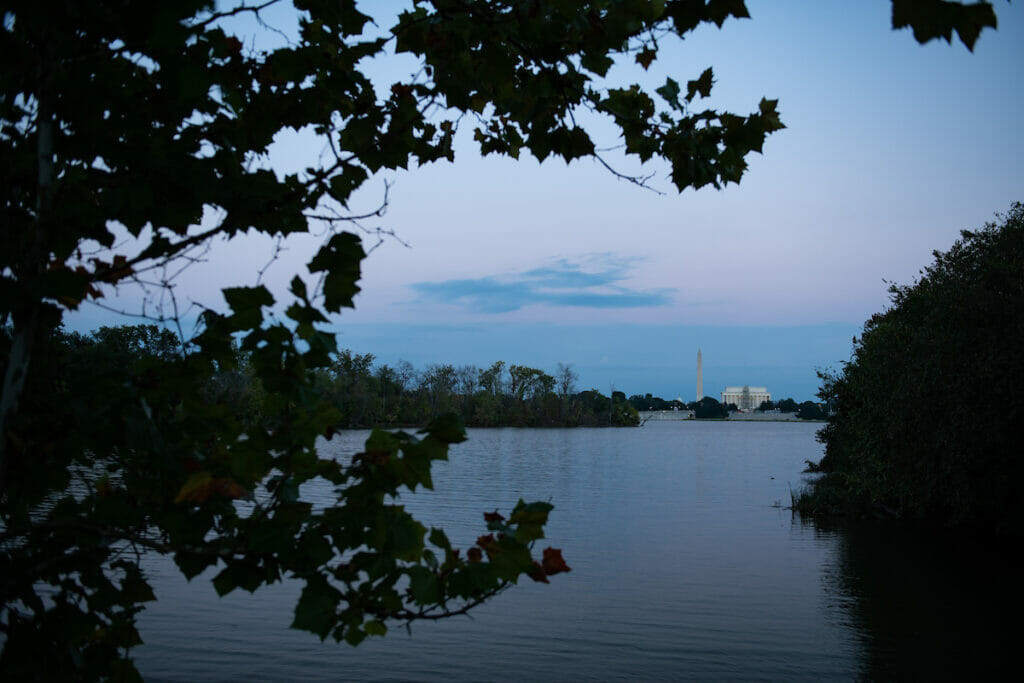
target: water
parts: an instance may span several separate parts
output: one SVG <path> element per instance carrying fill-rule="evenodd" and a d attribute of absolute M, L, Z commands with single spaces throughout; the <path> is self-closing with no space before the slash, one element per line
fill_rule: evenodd
<path fill-rule="evenodd" d="M 134 651 L 138 666 L 148 680 L 459 681 L 502 680 L 836 680 L 921 677 L 917 659 L 948 641 L 926 633 L 935 616 L 878 589 L 895 567 L 905 566 L 906 543 L 890 538 L 884 552 L 863 554 L 864 538 L 802 522 L 784 508 L 807 460 L 817 460 L 822 452 L 813 437 L 817 425 L 784 423 L 662 422 L 635 429 L 477 430 L 434 470 L 436 491 L 402 498 L 424 524 L 444 527 L 455 545 L 466 549 L 484 529 L 482 513 L 497 508 L 506 513 L 518 499 L 551 501 L 556 505 L 543 544 L 561 548 L 573 572 L 553 577 L 551 586 L 525 581 L 465 618 L 413 625 L 411 636 L 401 629 L 353 648 L 288 628 L 301 585 L 291 581 L 250 595 L 241 591 L 218 599 L 205 575 L 187 584 L 168 561 L 156 557 L 150 568 L 159 599 L 141 615 L 139 627 L 146 644 Z M 956 606 L 986 615 L 970 627 L 978 636 L 966 671 L 998 671 L 1002 665 L 999 615 L 977 609 L 992 602 L 990 593 L 966 594 L 958 583 L 968 576 L 963 572 L 927 586 L 963 597 Z M 367 433 L 349 431 L 323 447 L 342 458 L 358 449 Z M 985 574 L 1006 593 L 1020 595 L 1013 570 L 988 566 Z M 313 502 L 327 501 L 327 490 L 308 486 L 302 495 Z M 923 577 L 926 564 L 943 566 L 938 555 L 903 573 Z M 946 613 L 940 623 L 951 627 L 958 618 Z M 920 558 L 920 546 L 908 554 Z"/>

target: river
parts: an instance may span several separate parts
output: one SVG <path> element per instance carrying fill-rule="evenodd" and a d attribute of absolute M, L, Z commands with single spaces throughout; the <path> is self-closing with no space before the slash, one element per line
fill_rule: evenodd
<path fill-rule="evenodd" d="M 427 526 L 443 526 L 456 546 L 468 547 L 483 530 L 482 513 L 497 508 L 506 513 L 519 498 L 555 503 L 543 544 L 561 548 L 572 572 L 553 577 L 550 586 L 525 581 L 465 617 L 395 629 L 384 638 L 370 638 L 357 649 L 287 628 L 301 586 L 292 581 L 250 594 L 240 591 L 218 599 L 205 574 L 187 584 L 168 561 L 156 557 L 148 566 L 159 599 L 138 618 L 144 644 L 133 653 L 147 681 L 216 681 L 761 680 L 925 680 L 996 675 L 1015 661 L 1016 611 L 1022 604 L 1018 569 L 997 559 L 1003 555 L 977 540 L 937 538 L 905 530 L 828 528 L 795 518 L 787 508 L 791 490 L 801 486 L 805 461 L 821 458 L 813 423 L 651 422 L 638 429 L 478 429 L 434 470 L 435 491 L 404 496 L 403 500 Z M 346 432 L 323 447 L 343 459 L 358 450 L 367 432 Z M 313 502 L 326 502 L 329 490 L 307 485 L 301 495 Z"/>

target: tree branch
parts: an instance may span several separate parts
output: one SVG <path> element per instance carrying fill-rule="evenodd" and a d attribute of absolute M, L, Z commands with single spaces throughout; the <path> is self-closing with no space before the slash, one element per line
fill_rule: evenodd
<path fill-rule="evenodd" d="M 208 18 L 202 21 L 190 25 L 189 28 L 203 28 L 216 21 L 247 12 L 251 12 L 258 15 L 259 12 L 268 7 L 278 3 L 281 0 L 268 0 L 260 5 L 250 6 L 243 4 L 231 10 L 219 12 L 215 12 Z"/>

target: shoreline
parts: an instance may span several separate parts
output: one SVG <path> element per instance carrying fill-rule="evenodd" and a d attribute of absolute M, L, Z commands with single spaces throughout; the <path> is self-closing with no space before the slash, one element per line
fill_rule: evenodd
<path fill-rule="evenodd" d="M 795 412 L 779 413 L 731 413 L 728 417 L 718 418 L 695 418 L 692 411 L 665 411 L 637 411 L 642 425 L 647 422 L 670 421 L 682 422 L 697 421 L 769 422 L 826 423 L 826 419 L 809 419 L 799 418 Z"/>

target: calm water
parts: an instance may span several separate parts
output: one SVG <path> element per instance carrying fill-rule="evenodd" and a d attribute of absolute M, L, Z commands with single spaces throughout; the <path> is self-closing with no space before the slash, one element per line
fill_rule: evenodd
<path fill-rule="evenodd" d="M 1001 673 L 1012 661 L 1020 594 L 1017 568 L 1001 565 L 967 541 L 951 544 L 914 535 L 826 530 L 792 517 L 787 509 L 791 487 L 799 488 L 804 461 L 821 457 L 812 424 L 782 423 L 661 422 L 635 429 L 477 430 L 434 470 L 437 491 L 402 498 L 424 524 L 445 527 L 455 545 L 468 548 L 483 529 L 482 512 L 499 508 L 506 513 L 518 498 L 555 502 L 545 545 L 560 547 L 573 571 L 546 585 L 526 581 L 463 619 L 413 625 L 411 636 L 401 629 L 353 648 L 287 629 L 301 585 L 293 582 L 250 595 L 239 591 L 220 600 L 204 576 L 187 583 L 159 557 L 150 568 L 159 599 L 142 614 L 139 626 L 146 644 L 134 653 L 147 680 L 462 681 L 499 680 L 779 680 L 927 679 Z M 367 433 L 350 431 L 324 447 L 344 458 L 358 449 Z M 326 502 L 329 491 L 310 487 L 302 495 Z"/>

